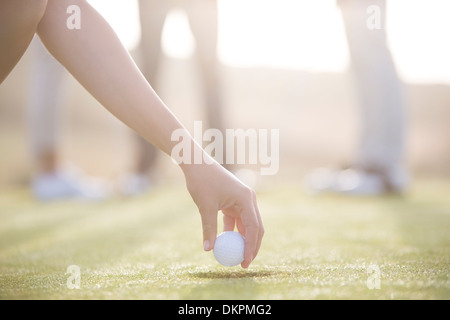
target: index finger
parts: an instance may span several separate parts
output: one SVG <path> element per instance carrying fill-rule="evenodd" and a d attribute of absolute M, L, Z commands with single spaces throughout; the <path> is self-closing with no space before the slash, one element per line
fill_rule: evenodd
<path fill-rule="evenodd" d="M 262 235 L 260 231 L 262 226 L 260 225 L 261 221 L 259 214 L 259 210 L 255 207 L 254 196 L 252 196 L 252 201 L 249 202 L 248 205 L 243 207 L 241 213 L 241 221 L 245 228 L 245 240 L 244 261 L 240 264 L 244 268 L 248 268 L 250 264 L 253 260 L 258 252 L 261 241 Z"/>
<path fill-rule="evenodd" d="M 258 205 L 256 199 L 256 195 L 254 195 L 254 205 L 256 216 L 258 220 L 259 224 L 259 230 L 256 247 L 253 256 L 254 258 L 258 254 L 262 241 L 262 240 L 264 233 L 264 228 L 261 216 L 259 210 Z"/>

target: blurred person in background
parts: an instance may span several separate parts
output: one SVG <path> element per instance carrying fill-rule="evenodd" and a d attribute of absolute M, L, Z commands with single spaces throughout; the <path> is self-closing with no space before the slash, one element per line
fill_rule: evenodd
<path fill-rule="evenodd" d="M 315 192 L 332 192 L 356 195 L 402 194 L 405 190 L 408 182 L 408 174 L 404 163 L 405 141 L 405 105 L 402 84 L 399 78 L 387 42 L 386 27 L 386 0 L 337 0 L 344 22 L 351 62 L 351 66 L 358 95 L 357 102 L 360 113 L 360 137 L 355 156 L 349 165 L 339 169 L 320 168 L 315 171 L 307 178 L 308 187 Z"/>
<path fill-rule="evenodd" d="M 170 10 L 177 8 L 183 9 L 187 16 L 192 33 L 196 41 L 196 55 L 204 99 L 206 123 L 203 129 L 213 128 L 225 131 L 220 91 L 219 62 L 217 56 L 218 28 L 218 7 L 217 0 L 139 0 L 139 8 L 141 32 L 141 40 L 140 44 L 141 60 L 139 66 L 145 77 L 154 87 L 158 91 L 157 77 L 161 60 L 162 51 L 161 44 L 162 33 L 166 18 Z M 152 179 L 156 164 L 158 150 L 142 138 L 137 135 L 137 154 L 133 172 L 123 178 L 121 184 L 121 191 L 127 195 L 134 195 L 147 191 L 152 185 Z"/>

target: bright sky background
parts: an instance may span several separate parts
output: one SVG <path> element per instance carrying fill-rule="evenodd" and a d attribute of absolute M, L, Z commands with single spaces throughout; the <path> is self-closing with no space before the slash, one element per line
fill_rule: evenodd
<path fill-rule="evenodd" d="M 312 72 L 341 72 L 346 69 L 348 61 L 348 52 L 341 18 L 334 0 L 219 0 L 219 58 L 223 63 L 231 66 L 250 67 L 260 66 L 306 70 Z M 400 74 L 405 81 L 412 82 L 450 84 L 450 0 L 388 0 L 388 22 L 387 29 L 392 52 Z M 127 47 L 131 49 L 135 48 L 140 39 L 137 0 L 89 0 L 99 10 L 111 24 Z M 182 11 L 174 10 L 167 17 L 162 39 L 164 52 L 173 57 L 183 59 L 188 58 L 195 49 L 195 42 L 189 29 L 186 17 Z"/>

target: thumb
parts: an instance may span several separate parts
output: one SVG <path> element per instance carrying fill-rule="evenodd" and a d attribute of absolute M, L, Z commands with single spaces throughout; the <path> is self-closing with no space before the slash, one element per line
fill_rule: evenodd
<path fill-rule="evenodd" d="M 207 211 L 203 213 L 201 213 L 202 222 L 203 236 L 203 246 L 205 251 L 209 251 L 213 249 L 214 248 L 214 244 L 217 236 L 217 212 L 211 211 Z"/>

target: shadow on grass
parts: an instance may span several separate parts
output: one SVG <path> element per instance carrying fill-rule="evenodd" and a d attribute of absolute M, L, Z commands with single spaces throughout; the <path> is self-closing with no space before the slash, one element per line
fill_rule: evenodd
<path fill-rule="evenodd" d="M 206 271 L 202 271 L 198 270 L 187 273 L 186 276 L 190 278 L 192 282 L 187 291 L 181 297 L 184 299 L 218 299 L 222 300 L 239 299 L 250 299 L 263 298 L 268 296 L 267 287 L 279 279 L 288 276 L 289 272 L 277 270 L 269 270 L 265 269 L 248 271 L 249 270 L 229 270 L 221 268 L 216 270 Z"/>
<path fill-rule="evenodd" d="M 221 271 L 195 272 L 189 272 L 189 276 L 196 278 L 205 279 L 243 279 L 247 278 L 249 279 L 260 278 L 264 278 L 276 276 L 283 274 L 285 272 L 279 271 L 231 271 L 219 270 Z"/>

